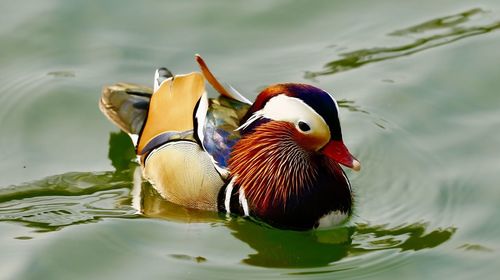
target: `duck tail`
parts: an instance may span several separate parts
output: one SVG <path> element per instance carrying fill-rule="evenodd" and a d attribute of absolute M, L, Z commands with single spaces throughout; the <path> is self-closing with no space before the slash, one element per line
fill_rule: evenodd
<path fill-rule="evenodd" d="M 114 85 L 107 86 L 103 88 L 99 104 L 99 108 L 108 119 L 122 130 L 130 135 L 134 139 L 133 135 L 139 135 L 146 118 L 150 100 L 153 92 L 152 88 L 129 83 L 118 83 Z"/>

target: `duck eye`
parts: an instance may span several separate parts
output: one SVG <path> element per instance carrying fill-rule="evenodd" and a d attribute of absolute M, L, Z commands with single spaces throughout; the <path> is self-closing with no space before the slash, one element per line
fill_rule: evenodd
<path fill-rule="evenodd" d="M 307 132 L 311 130 L 310 126 L 305 122 L 303 121 L 299 121 L 298 124 L 299 129 L 304 132 Z"/>

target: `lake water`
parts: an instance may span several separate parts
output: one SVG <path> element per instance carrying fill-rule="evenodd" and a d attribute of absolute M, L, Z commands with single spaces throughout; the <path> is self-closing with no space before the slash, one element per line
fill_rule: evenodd
<path fill-rule="evenodd" d="M 395 279 L 500 279 L 500 0 L 395 1 L 129 1 L 7 0 L 0 2 L 0 130 L 0 279 Z M 348 224 L 332 230 L 301 232 L 278 230 L 240 218 L 227 219 L 216 214 L 193 211 L 161 201 L 149 188 L 143 189 L 149 216 L 140 216 L 133 207 L 135 164 L 130 162 L 130 142 L 99 112 L 97 104 L 102 86 L 121 81 L 151 85 L 154 68 L 165 65 L 177 74 L 197 70 L 193 54 L 201 53 L 216 74 L 252 99 L 267 84 L 290 81 L 311 83 L 333 93 L 342 102 L 341 117 L 345 142 L 364 167 L 359 173 L 347 171 L 355 191 L 355 214 Z"/>

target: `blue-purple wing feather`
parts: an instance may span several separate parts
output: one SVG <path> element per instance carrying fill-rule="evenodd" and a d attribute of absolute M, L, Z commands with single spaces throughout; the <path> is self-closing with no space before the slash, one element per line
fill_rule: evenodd
<path fill-rule="evenodd" d="M 210 154 L 220 167 L 226 168 L 232 148 L 240 138 L 240 133 L 236 130 L 240 125 L 240 121 L 249 109 L 250 105 L 236 100 L 221 96 L 216 99 L 210 99 L 206 117 L 204 130 L 203 145 L 207 152 Z"/>

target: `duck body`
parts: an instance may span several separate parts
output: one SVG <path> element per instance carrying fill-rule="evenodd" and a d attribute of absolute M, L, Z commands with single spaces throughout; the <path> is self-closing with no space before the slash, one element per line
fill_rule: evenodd
<path fill-rule="evenodd" d="M 268 223 L 276 227 L 283 227 L 300 230 L 321 227 L 329 227 L 338 224 L 346 219 L 351 214 L 352 200 L 350 188 L 336 188 L 332 187 L 333 179 L 345 182 L 346 178 L 341 169 L 337 169 L 332 162 L 323 158 L 317 158 L 313 157 L 305 160 L 303 164 L 318 164 L 313 168 L 321 168 L 325 171 L 318 174 L 299 191 L 284 195 L 275 190 L 270 191 L 266 199 L 260 200 L 253 197 L 245 196 L 246 202 L 242 202 L 241 194 L 244 188 L 236 182 L 237 178 L 232 182 L 229 206 L 219 203 L 219 211 L 226 212 L 255 217 Z M 220 193 L 226 200 L 228 196 L 228 185 L 226 185 Z M 280 183 L 271 180 L 264 185 L 273 186 L 280 186 Z M 245 204 L 247 205 L 247 210 L 243 209 Z M 224 201 L 220 197 L 218 201 Z"/>
<path fill-rule="evenodd" d="M 315 87 L 301 84 L 280 84 L 269 87 L 261 93 L 253 104 L 229 86 L 223 86 L 208 69 L 201 57 L 196 56 L 202 71 L 184 75 L 173 76 L 165 69 L 156 70 L 154 89 L 130 84 L 120 84 L 105 88 L 100 103 L 100 108 L 108 118 L 131 136 L 134 142 L 144 178 L 149 181 L 162 197 L 174 203 L 192 208 L 238 214 L 257 218 L 276 227 L 301 230 L 334 225 L 343 221 L 350 215 L 352 207 L 352 197 L 350 184 L 339 163 L 354 169 L 359 169 L 359 163 L 343 145 L 336 101 L 327 93 Z M 214 99 L 208 99 L 205 89 L 205 79 L 222 95 Z"/>

